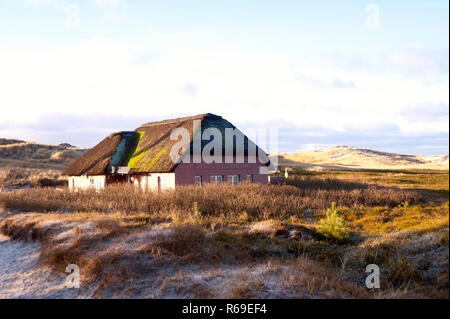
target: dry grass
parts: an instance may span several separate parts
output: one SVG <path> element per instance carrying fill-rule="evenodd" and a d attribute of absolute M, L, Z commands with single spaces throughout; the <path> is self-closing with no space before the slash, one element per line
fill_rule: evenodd
<path fill-rule="evenodd" d="M 410 169 L 408 170 L 346 170 L 314 171 L 295 170 L 290 172 L 291 176 L 309 177 L 313 177 L 317 179 L 336 179 L 345 182 L 356 182 L 364 184 L 371 184 L 408 189 L 420 190 L 428 197 L 432 197 L 436 199 L 448 200 L 449 192 L 449 170 L 424 170 Z"/>
<path fill-rule="evenodd" d="M 277 297 L 300 298 L 329 297 L 365 297 L 369 296 L 361 287 L 334 274 L 332 269 L 325 265 L 318 264 L 305 256 L 288 258 L 289 254 L 285 249 L 286 256 L 280 259 L 277 253 L 273 253 L 272 249 L 284 246 L 282 242 L 267 233 L 247 234 L 243 231 L 238 235 L 230 232 L 225 240 L 222 235 L 212 236 L 199 225 L 181 225 L 158 229 L 146 227 L 131 231 L 125 224 L 121 227 L 110 219 L 98 220 L 90 227 L 72 225 L 73 236 L 66 237 L 60 236 L 69 230 L 61 231 L 59 223 L 55 221 L 54 215 L 43 214 L 37 218 L 32 214 L 18 217 L 14 215 L 0 223 L 0 231 L 18 240 L 39 240 L 42 244 L 41 262 L 63 272 L 68 264 L 77 264 L 81 269 L 83 288 L 94 287 L 93 296 L 103 297 L 112 291 L 119 291 L 130 282 L 140 280 L 153 287 L 163 296 L 171 295 L 193 298 L 243 298 L 254 297 L 258 298 Z M 198 272 L 199 279 L 193 279 L 191 271 Z M 260 246 L 258 251 L 254 250 L 254 243 Z M 266 263 L 267 258 L 274 260 Z M 40 236 L 31 236 L 37 232 Z M 193 266 L 200 266 L 200 271 Z"/>
<path fill-rule="evenodd" d="M 353 181 L 326 180 L 306 178 L 293 178 L 288 185 L 257 185 L 186 187 L 163 193 L 143 193 L 133 188 L 112 187 L 100 192 L 91 191 L 72 193 L 65 190 L 45 189 L 32 189 L 0 193 L 0 204 L 5 212 L 0 215 L 0 231 L 16 240 L 39 240 L 42 244 L 41 262 L 62 272 L 70 262 L 81 266 L 83 286 L 93 291 L 92 297 L 142 296 L 146 297 L 222 298 L 448 298 L 448 202 L 430 202 L 418 192 L 364 184 Z M 339 214 L 349 231 L 349 241 L 344 244 L 334 242 L 320 236 L 316 228 L 333 201 L 337 201 Z M 381 269 L 381 290 L 372 291 L 364 287 L 365 267 L 370 263 L 376 263 Z"/>
<path fill-rule="evenodd" d="M 372 236 L 380 236 L 392 233 L 411 232 L 415 232 L 423 234 L 429 233 L 443 228 L 448 227 L 449 215 L 449 206 L 448 202 L 436 203 L 431 202 L 424 204 L 405 207 L 401 207 L 388 208 L 384 207 L 364 208 L 360 210 L 352 209 L 348 209 L 343 212 L 349 226 L 352 230 L 362 232 Z"/>
<path fill-rule="evenodd" d="M 301 256 L 292 260 L 276 261 L 271 260 L 257 268 L 246 268 L 238 278 L 231 282 L 228 297 L 236 299 L 259 298 L 266 298 L 270 296 L 275 287 L 279 287 L 278 298 L 369 298 L 371 293 L 354 283 L 346 280 L 339 276 L 329 267 L 319 264 L 304 256 Z"/>
<path fill-rule="evenodd" d="M 420 202 L 423 198 L 419 193 L 392 188 L 362 185 L 354 183 L 345 183 L 335 180 L 324 181 L 320 180 L 295 178 L 291 185 L 269 185 L 243 184 L 236 186 L 226 184 L 220 185 L 206 185 L 202 188 L 193 186 L 180 187 L 175 191 L 168 191 L 160 193 L 148 192 L 143 192 L 132 186 L 126 185 L 110 186 L 101 192 L 90 191 L 70 192 L 69 190 L 37 189 L 0 193 L 0 201 L 4 202 L 6 207 L 28 211 L 57 211 L 61 210 L 80 211 L 111 212 L 118 211 L 130 213 L 143 212 L 152 214 L 160 212 L 181 211 L 192 211 L 195 203 L 198 211 L 205 215 L 216 216 L 223 215 L 230 217 L 244 212 L 254 219 L 278 218 L 286 214 L 295 214 L 302 215 L 305 209 L 325 209 L 331 206 L 331 202 L 336 202 L 338 206 L 351 207 L 378 206 L 396 206 L 406 201 L 412 204 Z"/>
<path fill-rule="evenodd" d="M 8 168 L 0 168 L 0 190 L 2 187 L 17 186 L 23 186 L 27 185 L 33 187 L 35 186 L 40 187 L 46 187 L 53 186 L 63 187 L 67 185 L 67 178 L 61 176 L 61 171 L 54 169 L 21 168 L 16 167 Z"/>

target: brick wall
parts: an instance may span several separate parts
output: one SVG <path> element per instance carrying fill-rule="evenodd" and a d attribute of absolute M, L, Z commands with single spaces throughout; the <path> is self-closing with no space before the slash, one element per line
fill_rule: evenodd
<path fill-rule="evenodd" d="M 262 165 L 259 163 L 248 163 L 248 160 L 246 156 L 244 163 L 223 163 L 211 163 L 182 163 L 178 165 L 175 171 L 175 185 L 183 185 L 194 184 L 194 180 L 195 176 L 202 176 L 202 183 L 210 183 L 210 176 L 223 176 L 223 181 L 226 182 L 228 175 L 239 175 L 240 182 L 246 181 L 247 175 L 253 175 L 253 183 L 268 183 L 268 175 L 264 174 L 260 174 L 259 169 Z"/>

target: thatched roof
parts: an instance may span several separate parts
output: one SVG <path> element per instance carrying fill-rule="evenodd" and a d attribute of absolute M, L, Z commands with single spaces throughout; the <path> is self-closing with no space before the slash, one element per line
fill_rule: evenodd
<path fill-rule="evenodd" d="M 63 175 L 73 176 L 88 175 L 102 175 L 106 173 L 108 167 L 122 140 L 126 140 L 130 134 L 135 136 L 135 140 L 137 140 L 137 132 L 119 132 L 111 134 L 94 147 L 90 149 L 83 155 L 74 161 L 63 173 Z"/>
<path fill-rule="evenodd" d="M 76 176 L 85 175 L 101 175 L 110 173 L 113 166 L 129 166 L 131 173 L 154 173 L 173 172 L 178 164 L 173 162 L 171 158 L 171 149 L 178 140 L 171 140 L 170 137 L 172 130 L 178 128 L 185 128 L 189 133 L 190 139 L 185 146 L 192 155 L 194 147 L 192 147 L 194 133 L 198 134 L 208 128 L 217 128 L 222 134 L 223 139 L 222 144 L 222 154 L 225 154 L 225 128 L 231 128 L 235 129 L 235 126 L 221 117 L 210 113 L 199 115 L 149 123 L 142 125 L 133 132 L 128 131 L 112 134 L 71 164 L 64 173 L 64 175 Z M 266 153 L 251 142 L 248 138 L 244 136 L 244 152 L 247 156 L 249 146 L 255 147 L 257 151 L 265 155 Z M 201 124 L 197 129 L 193 127 L 194 120 L 199 120 Z M 202 141 L 202 149 L 210 141 Z M 236 155 L 236 148 L 234 152 Z"/>

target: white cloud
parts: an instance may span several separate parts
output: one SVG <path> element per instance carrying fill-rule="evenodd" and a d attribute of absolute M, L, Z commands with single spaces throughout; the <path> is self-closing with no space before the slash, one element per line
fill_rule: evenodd
<path fill-rule="evenodd" d="M 36 6 L 42 4 L 46 4 L 52 2 L 52 0 L 26 0 L 26 3 L 32 6 Z"/>
<path fill-rule="evenodd" d="M 104 8 L 116 8 L 120 6 L 120 0 L 93 0 L 93 3 L 98 7 L 103 9 Z"/>
<path fill-rule="evenodd" d="M 120 14 L 110 13 L 105 13 L 100 19 L 100 21 L 105 22 L 114 22 L 112 23 L 124 22 L 128 21 L 128 16 Z"/>
<path fill-rule="evenodd" d="M 43 114 L 78 114 L 88 117 L 94 114 L 104 114 L 119 116 L 140 116 L 143 122 L 157 114 L 160 118 L 207 112 L 221 114 L 233 123 L 250 122 L 255 124 L 286 120 L 300 127 L 317 127 L 338 132 L 377 132 L 393 126 L 405 134 L 421 134 L 425 132 L 448 132 L 448 118 L 435 116 L 408 118 L 403 115 L 416 111 L 418 105 L 448 105 L 449 79 L 431 84 L 425 83 L 422 79 L 401 74 L 382 72 L 375 74 L 359 69 L 346 69 L 338 66 L 331 61 L 319 60 L 315 61 L 273 52 L 254 52 L 209 48 L 191 43 L 189 36 L 180 38 L 176 40 L 153 33 L 149 38 L 126 42 L 111 41 L 106 39 L 94 39 L 77 45 L 50 47 L 27 47 L 5 43 L 0 44 L 0 86 L 3 92 L 0 96 L 0 103 L 7 111 L 2 112 L 2 121 L 34 122 Z M 351 88 L 333 88 L 331 84 L 337 79 L 356 84 Z"/>
<path fill-rule="evenodd" d="M 418 47 L 408 47 L 406 48 L 400 48 L 396 50 L 389 56 L 388 60 L 392 67 L 402 72 L 424 77 L 433 77 L 445 75 L 448 75 L 449 69 L 449 52 L 448 48 L 439 50 L 428 50 Z"/>

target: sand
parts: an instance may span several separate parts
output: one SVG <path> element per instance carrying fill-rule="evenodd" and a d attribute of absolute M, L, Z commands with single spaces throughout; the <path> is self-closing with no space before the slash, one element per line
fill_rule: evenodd
<path fill-rule="evenodd" d="M 76 289 L 68 289 L 66 285 L 66 278 L 65 274 L 60 274 L 46 267 L 40 266 L 38 261 L 40 250 L 40 244 L 36 243 L 26 243 L 19 241 L 12 241 L 7 237 L 0 234 L 0 299 L 17 298 L 73 298 L 78 296 Z"/>
<path fill-rule="evenodd" d="M 309 169 L 313 170 L 320 169 L 426 169 L 449 170 L 449 155 L 443 155 L 426 156 L 420 155 L 408 155 L 382 152 L 348 146 L 336 146 L 326 150 L 314 150 L 291 154 L 279 154 L 279 165 L 295 168 Z"/>

